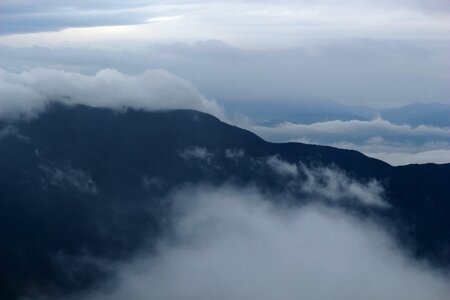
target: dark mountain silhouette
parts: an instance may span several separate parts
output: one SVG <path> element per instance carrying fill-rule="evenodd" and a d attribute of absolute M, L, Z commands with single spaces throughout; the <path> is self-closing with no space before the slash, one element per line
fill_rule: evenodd
<path fill-rule="evenodd" d="M 108 275 L 108 271 L 87 259 L 79 259 L 88 255 L 106 260 L 120 260 L 131 256 L 141 245 L 159 237 L 170 224 L 169 203 L 160 200 L 175 187 L 186 184 L 205 183 L 218 185 L 228 182 L 238 185 L 254 184 L 267 193 L 283 192 L 286 183 L 261 164 L 254 163 L 275 155 L 288 162 L 301 162 L 308 166 L 330 166 L 341 169 L 351 176 L 363 181 L 375 178 L 384 185 L 391 207 L 387 212 L 376 212 L 395 228 L 406 228 L 398 232 L 399 236 L 417 256 L 427 258 L 439 266 L 448 267 L 450 259 L 450 218 L 450 164 L 441 165 L 431 164 L 394 167 L 355 151 L 322 146 L 296 143 L 269 143 L 250 132 L 224 123 L 212 116 L 197 111 L 183 110 L 148 112 L 133 110 L 116 111 L 82 106 L 71 107 L 53 105 L 37 118 L 0 124 L 0 299 L 13 299 L 24 293 L 29 294 L 44 288 L 48 291 L 73 291 L 87 287 L 98 279 Z M 239 156 L 239 161 L 229 158 Z"/>

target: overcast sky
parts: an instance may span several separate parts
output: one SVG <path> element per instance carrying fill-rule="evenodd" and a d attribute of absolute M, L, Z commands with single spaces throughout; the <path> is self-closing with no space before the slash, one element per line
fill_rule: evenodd
<path fill-rule="evenodd" d="M 330 0 L 312 1 L 145 1 L 138 0 L 124 1 L 57 1 L 53 0 L 33 1 L 21 0 L 17 1 L 3 0 L 0 4 L 0 68 L 16 72 L 26 71 L 35 67 L 55 68 L 93 74 L 104 68 L 110 68 L 127 73 L 140 73 L 153 68 L 167 70 L 190 81 L 205 95 L 218 101 L 268 99 L 303 101 L 322 99 L 348 104 L 364 104 L 377 107 L 396 106 L 414 102 L 450 102 L 450 6 L 447 0 L 426 1 L 422 0 L 369 1 L 359 0 L 337 1 Z"/>
<path fill-rule="evenodd" d="M 98 91 L 104 92 L 96 82 L 117 86 L 110 77 L 104 78 L 97 74 L 116 74 L 138 85 L 134 93 L 127 94 L 127 87 L 122 84 L 123 93 L 112 98 L 115 106 L 124 98 L 140 107 L 175 107 L 199 109 L 221 115 L 220 106 L 239 112 L 239 105 L 243 110 L 243 100 L 252 105 L 270 104 L 276 108 L 281 101 L 305 106 L 305 102 L 327 108 L 332 101 L 347 105 L 367 105 L 375 108 L 396 107 L 417 102 L 450 104 L 450 2 L 446 0 L 394 0 L 368 1 L 364 0 L 236 1 L 147 1 L 139 0 L 121 1 L 99 0 L 62 1 L 52 0 L 1 0 L 0 8 L 0 116 L 15 108 L 24 108 L 26 113 L 44 103 L 49 93 L 77 99 L 84 104 L 93 100 L 80 98 L 98 97 Z M 148 97 L 150 102 L 162 95 L 170 95 L 179 90 L 181 81 L 183 88 L 191 91 L 185 102 L 179 92 L 168 102 L 160 99 L 154 103 L 146 104 L 148 92 L 143 92 L 135 99 L 128 99 L 140 91 L 163 86 L 170 91 L 161 91 Z M 439 146 L 420 145 L 414 153 L 425 151 L 428 161 L 430 151 L 441 151 L 446 158 L 450 148 L 436 140 L 431 143 Z M 72 82 L 70 78 L 80 78 L 92 84 L 88 90 Z M 333 145 L 353 145 L 356 141 L 346 139 L 327 141 Z M 302 139 L 322 143 L 321 137 L 305 135 Z M 40 100 L 19 100 L 30 93 Z M 35 77 L 40 74 L 47 74 L 48 83 Z M 297 134 L 287 140 L 302 140 Z M 373 153 L 373 144 L 370 149 L 364 148 L 365 153 Z M 51 85 L 66 80 L 65 85 Z M 270 139 L 281 141 L 281 135 Z M 157 77 L 159 81 L 148 83 Z M 373 137 L 378 138 L 379 133 L 375 132 Z"/>
<path fill-rule="evenodd" d="M 43 34 L 7 39 L 28 43 L 32 41 L 36 42 L 43 37 L 45 42 L 60 44 L 62 40 L 75 42 L 88 41 L 136 39 L 143 40 L 177 40 L 220 39 L 232 43 L 254 47 L 292 46 L 302 44 L 305 39 L 332 39 L 361 37 L 370 38 L 429 39 L 448 39 L 450 30 L 449 14 L 450 10 L 447 0 L 412 0 L 376 1 L 354 0 L 340 1 L 326 0 L 312 1 L 308 0 L 298 1 L 146 1 L 139 0 L 119 1 L 96 0 L 92 1 L 63 1 L 47 0 L 41 1 L 21 0 L 6 0 L 1 3 L 2 17 L 0 23 L 1 33 L 6 34 L 61 31 L 57 34 Z"/>

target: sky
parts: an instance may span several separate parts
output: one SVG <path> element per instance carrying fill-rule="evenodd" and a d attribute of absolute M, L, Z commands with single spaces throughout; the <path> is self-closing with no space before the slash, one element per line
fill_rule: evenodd
<path fill-rule="evenodd" d="M 414 102 L 448 102 L 450 95 L 449 81 L 450 77 L 450 10 L 448 1 L 370 1 L 358 0 L 336 1 L 329 0 L 317 1 L 108 1 L 15 1 L 5 0 L 0 3 L 0 67 L 18 72 L 37 66 L 55 68 L 70 69 L 84 73 L 98 71 L 103 68 L 111 68 L 128 73 L 136 73 L 155 68 L 165 69 L 189 80 L 206 96 L 223 101 L 249 100 L 282 98 L 294 101 L 329 100 L 350 104 L 360 104 L 380 107 L 401 105 Z"/>
<path fill-rule="evenodd" d="M 0 81 L 0 115 L 29 115 L 38 112 L 48 101 L 58 97 L 85 104 L 114 107 L 127 106 L 150 109 L 191 108 L 214 114 L 222 119 L 258 132 L 271 141 L 303 141 L 355 149 L 397 165 L 418 162 L 450 162 L 450 147 L 446 135 L 424 141 L 420 132 L 417 138 L 416 124 L 387 124 L 380 126 L 376 119 L 377 112 L 371 113 L 373 117 L 371 135 L 362 140 L 354 134 L 341 134 L 339 139 L 322 138 L 317 129 L 332 128 L 326 124 L 317 124 L 308 130 L 300 126 L 295 134 L 287 135 L 281 132 L 284 119 L 278 119 L 277 127 L 266 130 L 240 110 L 246 102 L 248 107 L 270 104 L 274 108 L 282 102 L 291 104 L 279 110 L 286 116 L 292 113 L 292 103 L 301 111 L 307 105 L 315 105 L 320 109 L 332 107 L 336 103 L 350 107 L 352 114 L 355 106 L 376 109 L 419 103 L 438 103 L 450 105 L 450 3 L 445 0 L 418 0 L 368 1 L 364 0 L 238 1 L 144 1 L 140 0 L 120 1 L 96 0 L 92 1 L 20 0 L 2 0 L 0 4 Z M 367 125 L 353 122 L 339 125 L 361 128 Z M 412 125 L 411 131 L 396 130 L 397 125 Z M 231 106 L 237 108 L 232 113 L 226 110 Z M 89 85 L 86 89 L 74 79 Z M 386 134 L 387 127 L 395 131 Z M 400 148 L 399 141 L 407 141 Z M 127 84 L 133 85 L 132 93 Z M 121 89 L 117 94 L 113 88 Z"/>

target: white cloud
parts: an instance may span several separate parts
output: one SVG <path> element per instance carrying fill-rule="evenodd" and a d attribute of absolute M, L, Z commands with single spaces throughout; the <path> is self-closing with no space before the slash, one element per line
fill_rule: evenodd
<path fill-rule="evenodd" d="M 381 226 L 338 210 L 316 205 L 303 206 L 299 208 L 276 206 L 271 201 L 254 189 L 214 188 L 203 187 L 179 191 L 175 196 L 177 218 L 174 224 L 174 237 L 161 240 L 156 255 L 143 254 L 118 268 L 116 278 L 109 284 L 98 286 L 93 290 L 68 299 L 131 299 L 135 300 L 146 299 L 295 299 L 301 298 L 315 300 L 333 299 L 337 300 L 368 299 L 417 299 L 444 300 L 450 297 L 449 278 L 433 270 L 424 263 L 415 261 L 402 251 Z"/>
<path fill-rule="evenodd" d="M 384 208 L 389 207 L 388 203 L 384 199 L 384 189 L 380 183 L 374 179 L 364 183 L 356 180 L 346 175 L 342 170 L 325 167 L 308 167 L 302 163 L 290 163 L 277 156 L 271 156 L 264 161 L 276 174 L 276 176 L 289 179 L 285 185 L 286 191 L 291 192 L 301 192 L 304 197 L 317 198 L 328 201 L 347 201 L 368 206 Z"/>
<path fill-rule="evenodd" d="M 96 107 L 106 107 L 115 109 L 130 108 L 150 110 L 179 109 L 194 109 L 210 113 L 219 117 L 223 117 L 221 108 L 214 102 L 203 97 L 190 82 L 163 70 L 148 70 L 141 74 L 135 75 L 128 75 L 115 70 L 107 69 L 102 70 L 93 75 L 86 75 L 74 72 L 70 72 L 40 68 L 16 74 L 0 70 L 0 118 L 14 118 L 22 115 L 30 117 L 41 111 L 52 101 L 60 102 L 68 104 L 83 104 Z"/>
<path fill-rule="evenodd" d="M 234 149 L 225 149 L 224 153 L 226 158 L 236 161 L 237 161 L 245 156 L 245 151 L 242 149 L 238 149 L 232 148 Z"/>
<path fill-rule="evenodd" d="M 273 156 L 267 159 L 267 163 L 279 176 L 296 177 L 298 174 L 298 170 L 296 164 L 291 164 L 285 161 L 284 161 L 277 156 Z"/>
<path fill-rule="evenodd" d="M 382 160 L 390 164 L 395 166 L 411 164 L 438 163 L 439 164 L 450 163 L 450 149 L 438 149 L 434 150 L 430 150 L 421 152 L 415 152 L 411 153 L 407 152 L 365 152 L 366 155 Z"/>
<path fill-rule="evenodd" d="M 340 120 L 307 124 L 282 123 L 272 127 L 268 126 L 246 125 L 246 127 L 269 141 L 278 142 L 294 141 L 298 142 L 319 144 L 360 151 L 369 156 L 381 159 L 393 165 L 401 165 L 411 163 L 450 163 L 450 151 L 450 128 L 421 125 L 416 127 L 405 125 L 394 124 L 382 119 L 376 119 L 369 121 L 362 121 L 358 120 L 344 121 Z"/>
<path fill-rule="evenodd" d="M 380 118 L 368 121 L 355 120 L 345 121 L 338 120 L 308 124 L 296 124 L 288 122 L 279 124 L 272 127 L 260 126 L 252 126 L 251 129 L 264 138 L 273 141 L 285 141 L 308 140 L 320 143 L 328 143 L 341 141 L 358 142 L 364 141 L 375 142 L 385 140 L 392 140 L 398 142 L 403 139 L 414 141 L 417 139 L 425 141 L 447 141 L 450 137 L 450 128 L 444 128 L 422 125 L 417 127 L 413 127 L 409 125 L 398 125 Z"/>
<path fill-rule="evenodd" d="M 310 193 L 314 196 L 319 196 L 335 201 L 348 198 L 351 199 L 355 199 L 364 205 L 382 207 L 387 207 L 388 205 L 383 199 L 384 189 L 378 181 L 372 180 L 364 184 L 351 178 L 341 171 L 334 170 L 329 168 L 308 168 L 301 164 L 302 174 L 307 178 L 299 183 L 300 189 L 305 192 Z"/>
<path fill-rule="evenodd" d="M 194 158 L 195 159 L 205 160 L 206 162 L 210 162 L 211 160 L 214 156 L 214 154 L 212 153 L 207 149 L 203 147 L 193 147 L 191 148 L 185 149 L 179 152 L 179 155 L 184 159 L 189 160 Z"/>

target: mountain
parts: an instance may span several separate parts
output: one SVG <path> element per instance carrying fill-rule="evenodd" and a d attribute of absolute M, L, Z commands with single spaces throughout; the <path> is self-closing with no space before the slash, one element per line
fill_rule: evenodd
<path fill-rule="evenodd" d="M 170 225 L 170 203 L 160 201 L 176 187 L 188 184 L 205 183 L 216 185 L 231 183 L 235 185 L 253 185 L 268 193 L 274 193 L 286 190 L 289 179 L 275 174 L 264 162 L 274 157 L 287 163 L 301 163 L 308 167 L 328 167 L 341 170 L 347 175 L 362 181 L 377 180 L 383 184 L 390 207 L 388 211 L 355 207 L 355 213 L 372 213 L 392 224 L 393 228 L 406 228 L 398 231 L 399 236 L 418 257 L 425 257 L 440 266 L 448 267 L 450 262 L 450 221 L 447 216 L 450 209 L 450 164 L 441 165 L 431 164 L 394 167 L 355 151 L 322 146 L 297 143 L 269 143 L 250 132 L 225 123 L 210 115 L 193 110 L 178 110 L 149 112 L 129 109 L 121 111 L 81 106 L 52 105 L 36 118 L 0 123 L 0 130 L 0 292 L 0 299 L 15 299 L 24 293 L 29 294 L 42 289 L 60 291 L 76 291 L 91 285 L 108 275 L 108 271 L 89 260 L 79 261 L 68 271 L 67 262 L 88 255 L 105 260 L 120 261 L 133 255 L 142 244 L 157 239 Z M 301 192 L 292 191 L 292 202 L 302 202 Z"/>
<path fill-rule="evenodd" d="M 306 102 L 298 101 L 268 100 L 245 100 L 234 102 L 223 102 L 227 111 L 237 114 L 241 113 L 248 117 L 256 123 L 264 125 L 271 125 L 284 122 L 307 124 L 337 120 L 345 121 L 354 120 L 368 121 L 379 117 L 394 124 L 407 124 L 414 127 L 422 125 L 426 125 L 440 127 L 450 127 L 450 105 L 442 103 L 416 103 L 394 108 L 378 109 L 374 109 L 364 105 L 357 106 L 345 105 L 330 101 L 318 100 Z"/>
<path fill-rule="evenodd" d="M 423 103 L 416 103 L 408 105 L 397 108 L 384 109 L 380 111 L 380 115 L 385 119 L 396 124 L 408 124 L 412 126 L 427 125 L 442 127 L 450 127 L 450 104 L 436 103 L 431 103 L 427 104 Z"/>
<path fill-rule="evenodd" d="M 308 101 L 290 101 L 275 99 L 262 99 L 260 100 L 243 100 L 234 102 L 226 101 L 222 102 L 228 112 L 236 114 L 243 114 L 248 117 L 253 121 L 259 124 L 270 125 L 288 121 L 294 123 L 310 124 L 320 122 L 339 120 L 347 121 L 352 120 L 371 120 L 377 116 L 377 112 L 366 106 L 346 106 L 333 101 L 318 100 Z"/>

